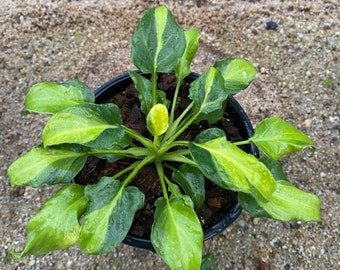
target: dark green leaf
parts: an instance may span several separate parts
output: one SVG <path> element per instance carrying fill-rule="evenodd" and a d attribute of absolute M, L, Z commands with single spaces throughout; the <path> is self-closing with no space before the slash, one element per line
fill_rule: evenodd
<path fill-rule="evenodd" d="M 69 80 L 61 84 L 52 82 L 43 82 L 33 85 L 26 96 L 25 101 L 25 106 L 26 110 L 30 112 L 45 113 L 55 113 L 60 111 L 64 109 L 78 104 L 87 103 L 94 103 L 95 99 L 94 95 L 90 88 L 86 85 L 76 80 Z"/>
<path fill-rule="evenodd" d="M 129 74 L 132 79 L 139 94 L 139 99 L 141 103 L 141 109 L 142 111 L 146 116 L 148 112 L 149 112 L 153 105 L 152 96 L 152 84 L 150 80 L 139 74 L 135 72 L 130 71 Z"/>
<path fill-rule="evenodd" d="M 132 38 L 131 57 L 136 67 L 146 73 L 167 72 L 173 71 L 179 59 L 182 55 L 185 49 L 186 42 L 184 32 L 176 22 L 171 13 L 166 7 L 162 6 L 152 9 L 148 9 L 138 23 L 137 29 Z"/>
<path fill-rule="evenodd" d="M 78 241 L 80 227 L 79 218 L 86 208 L 89 203 L 83 193 L 84 187 L 80 185 L 72 184 L 63 187 L 51 198 L 47 201 L 42 209 L 34 216 L 30 220 L 27 227 L 27 242 L 24 250 L 20 255 L 20 257 L 31 255 L 41 255 L 53 250 L 60 250 L 65 249 L 74 244 Z"/>
<path fill-rule="evenodd" d="M 144 202 L 144 194 L 135 187 L 124 187 L 122 183 L 110 177 L 102 177 L 100 181 L 96 184 L 87 186 L 85 190 L 85 194 L 90 203 L 81 228 L 79 239 L 79 244 L 85 253 L 90 254 L 98 254 L 112 251 L 115 247 L 123 241 L 129 230 L 133 221 L 135 212 L 143 206 Z"/>
<path fill-rule="evenodd" d="M 224 87 L 224 82 L 223 78 L 221 74 L 218 70 L 211 66 L 206 73 L 202 75 L 191 84 L 189 97 L 193 100 L 194 104 L 193 111 L 197 116 L 195 121 L 198 122 L 201 120 L 207 120 L 211 123 L 218 121 L 224 113 L 225 102 L 228 96 L 228 94 Z"/>
<path fill-rule="evenodd" d="M 49 119 L 43 131 L 42 137 L 44 145 L 45 146 L 55 145 L 65 143 L 71 143 L 80 144 L 98 149 L 103 149 L 108 148 L 117 143 L 123 138 L 124 134 L 123 128 L 121 126 L 121 119 L 119 109 L 115 104 L 108 103 L 106 104 L 83 104 L 67 108 L 64 110 L 55 114 Z"/>
<path fill-rule="evenodd" d="M 264 164 L 259 161 L 253 156 L 244 152 L 232 143 L 226 140 L 225 136 L 217 137 L 219 133 L 221 135 L 224 133 L 218 129 L 208 129 L 200 134 L 195 140 L 195 142 L 189 143 L 189 149 L 193 159 L 199 166 L 199 167 L 206 177 L 216 184 L 223 187 L 239 192 L 249 193 L 259 198 L 269 198 L 275 189 L 275 180 Z"/>
<path fill-rule="evenodd" d="M 172 177 L 174 181 L 180 185 L 185 192 L 185 194 L 189 195 L 193 202 L 195 207 L 199 208 L 203 203 L 205 199 L 205 178 L 200 170 L 190 165 L 184 164 L 178 170 L 173 173 Z"/>
<path fill-rule="evenodd" d="M 309 137 L 282 119 L 277 117 L 265 119 L 256 126 L 254 134 L 249 140 L 255 144 L 267 155 L 272 158 L 276 160 L 287 154 L 299 151 L 307 147 L 311 147 L 315 150 L 315 146 Z"/>
<path fill-rule="evenodd" d="M 155 218 L 151 234 L 151 241 L 157 253 L 172 270 L 180 269 L 181 270 L 195 270 L 200 268 L 202 256 L 203 232 L 198 218 L 193 208 L 193 204 L 191 200 L 188 196 L 183 196 L 179 198 L 175 196 L 168 201 L 162 197 L 156 201 L 156 209 Z"/>
<path fill-rule="evenodd" d="M 227 90 L 228 95 L 233 95 L 244 89 L 248 87 L 248 85 L 252 82 L 256 75 L 256 71 L 252 63 L 245 59 L 239 58 L 232 58 L 216 62 L 214 66 L 216 68 L 220 71 L 223 76 L 224 80 L 224 85 Z"/>
<path fill-rule="evenodd" d="M 215 258 L 212 253 L 208 253 L 202 257 L 202 264 L 200 270 L 213 270 L 217 269 L 216 266 L 216 262 Z"/>
<path fill-rule="evenodd" d="M 27 185 L 35 187 L 45 184 L 69 183 L 73 178 L 83 167 L 87 158 L 86 153 L 73 151 L 64 149 L 44 148 L 40 146 L 35 148 L 22 156 L 12 163 L 8 169 L 8 175 L 12 186 L 20 186 Z"/>
<path fill-rule="evenodd" d="M 284 180 L 288 181 L 288 179 L 286 175 L 283 171 L 283 169 L 279 161 L 272 159 L 269 157 L 265 156 L 258 159 L 263 163 L 264 163 L 267 168 L 269 169 L 275 180 Z"/>

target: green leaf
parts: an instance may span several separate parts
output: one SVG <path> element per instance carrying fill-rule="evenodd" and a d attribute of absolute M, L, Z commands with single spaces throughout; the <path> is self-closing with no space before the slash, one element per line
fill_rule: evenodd
<path fill-rule="evenodd" d="M 316 195 L 305 192 L 295 187 L 288 182 L 289 181 L 277 181 L 276 188 L 271 197 L 267 200 L 258 201 L 259 205 L 274 219 L 285 221 L 295 220 L 306 221 L 320 221 L 320 203 L 319 199 Z"/>
<path fill-rule="evenodd" d="M 94 185 L 90 185 L 85 188 L 85 196 L 89 199 L 90 203 L 81 228 L 79 240 L 79 244 L 85 253 L 90 254 L 98 254 L 112 251 L 117 245 L 121 243 L 127 234 L 131 226 L 136 211 L 143 207 L 144 201 L 144 194 L 135 187 L 124 187 L 122 183 L 110 177 L 102 177 L 100 181 Z"/>
<path fill-rule="evenodd" d="M 224 82 L 223 78 L 221 74 L 218 70 L 211 66 L 206 73 L 202 75 L 191 84 L 189 98 L 193 100 L 194 103 L 193 112 L 197 115 L 196 120 L 197 123 L 201 120 L 207 120 L 211 123 L 218 121 L 224 113 L 225 102 L 228 96 L 228 94 L 224 87 Z"/>
<path fill-rule="evenodd" d="M 203 203 L 205 199 L 205 179 L 201 171 L 194 167 L 187 164 L 183 164 L 177 171 L 175 171 L 172 175 L 173 180 L 180 185 L 185 192 L 185 194 L 189 195 L 194 204 L 195 207 L 199 208 Z"/>
<path fill-rule="evenodd" d="M 200 270 L 213 270 L 217 269 L 216 266 L 216 260 L 212 253 L 208 253 L 202 257 L 202 264 Z"/>
<path fill-rule="evenodd" d="M 242 208 L 248 212 L 251 216 L 256 217 L 266 217 L 270 218 L 271 216 L 261 207 L 259 205 L 255 199 L 254 197 L 249 194 L 239 192 L 238 197 L 238 201 Z M 270 158 L 266 156 L 264 156 L 259 159 L 270 171 L 276 181 L 283 180 L 288 181 L 287 177 L 286 176 L 283 171 L 281 164 L 276 160 Z"/>
<path fill-rule="evenodd" d="M 250 193 L 257 198 L 269 198 L 275 189 L 275 180 L 264 164 L 259 161 L 253 156 L 244 152 L 232 143 L 227 141 L 223 131 L 214 128 L 204 131 L 198 135 L 194 142 L 189 143 L 189 149 L 192 157 L 206 177 L 219 186 L 239 192 Z"/>
<path fill-rule="evenodd" d="M 135 85 L 137 92 L 138 90 L 139 95 L 139 99 L 141 103 L 141 109 L 143 113 L 147 115 L 148 111 L 149 112 L 153 105 L 152 96 L 152 84 L 150 80 L 139 74 L 135 72 L 131 71 L 130 70 L 129 74 Z"/>
<path fill-rule="evenodd" d="M 200 33 L 194 28 L 184 32 L 185 33 L 186 43 L 186 47 L 184 53 L 177 64 L 176 69 L 175 67 L 175 72 L 177 80 L 181 83 L 186 76 L 190 74 L 191 71 L 190 66 L 193 59 L 199 47 L 199 43 Z"/>
<path fill-rule="evenodd" d="M 309 137 L 282 119 L 277 117 L 271 117 L 273 118 L 268 118 L 259 123 L 256 127 L 253 136 L 248 140 L 254 143 L 258 147 L 267 155 L 273 159 L 278 160 L 283 156 L 287 154 L 299 151 L 307 147 L 311 147 L 315 150 L 315 146 Z"/>
<path fill-rule="evenodd" d="M 165 105 L 161 104 L 158 103 L 152 107 L 147 116 L 147 127 L 151 134 L 155 136 L 159 136 L 166 132 L 168 128 L 169 124 L 169 118 L 168 111 Z"/>
<path fill-rule="evenodd" d="M 139 22 L 135 33 L 132 38 L 131 56 L 134 63 L 137 68 L 146 73 L 164 72 L 164 73 L 173 71 L 179 59 L 182 55 L 185 49 L 185 45 L 186 45 L 184 32 L 177 23 L 169 10 L 164 5 L 156 8 L 147 10 Z"/>
<path fill-rule="evenodd" d="M 27 228 L 27 240 L 26 245 L 20 256 L 21 257 L 29 255 L 41 255 L 53 250 L 60 250 L 65 249 L 74 244 L 78 241 L 80 227 L 79 218 L 85 210 L 88 204 L 87 200 L 83 193 L 84 187 L 76 184 L 63 186 L 53 197 L 48 200 L 40 211 L 30 219 Z"/>
<path fill-rule="evenodd" d="M 157 253 L 169 267 L 173 270 L 179 269 L 184 270 L 191 270 L 200 269 L 202 255 L 203 235 L 203 231 L 198 218 L 193 208 L 193 203 L 188 196 L 174 197 L 168 201 L 162 197 L 156 201 L 156 209 L 155 218 L 151 234 L 151 241 Z"/>
<path fill-rule="evenodd" d="M 279 162 L 264 156 L 261 160 L 270 170 L 275 177 L 276 183 L 276 188 L 272 195 L 265 200 L 263 199 L 257 200 L 249 194 L 239 193 L 238 197 L 241 207 L 251 214 L 254 217 L 266 217 L 284 221 L 288 221 L 292 220 L 311 221 L 311 220 L 318 221 L 320 220 L 320 203 L 318 197 L 312 194 L 302 191 L 290 184 L 285 175 Z"/>
<path fill-rule="evenodd" d="M 123 138 L 124 134 L 123 128 L 121 126 L 121 119 L 119 109 L 115 104 L 108 103 L 106 104 L 83 104 L 67 108 L 66 109 L 55 114 L 49 119 L 43 131 L 42 138 L 44 146 L 56 145 L 64 143 L 75 143 L 98 149 L 103 149 L 108 148 L 117 143 Z"/>
<path fill-rule="evenodd" d="M 38 146 L 20 157 L 9 166 L 8 171 L 8 175 L 12 186 L 21 186 L 28 185 L 33 187 L 37 187 L 44 184 L 50 184 L 69 183 L 73 178 L 83 167 L 87 157 L 85 152 L 79 152 L 63 149 L 45 148 Z"/>
<path fill-rule="evenodd" d="M 233 95 L 244 89 L 248 87 L 251 82 L 252 82 L 256 75 L 256 71 L 254 67 L 251 62 L 245 59 L 239 58 L 233 58 L 224 60 L 215 63 L 214 66 L 216 68 L 220 71 L 223 76 L 224 80 L 224 85 L 227 90 L 228 95 Z"/>
<path fill-rule="evenodd" d="M 33 85 L 26 96 L 25 101 L 25 106 L 26 110 L 30 112 L 45 113 L 55 113 L 60 111 L 64 109 L 78 104 L 87 103 L 94 103 L 95 99 L 94 95 L 90 88 L 86 85 L 77 80 L 68 80 L 62 84 L 51 82 L 43 82 Z"/>

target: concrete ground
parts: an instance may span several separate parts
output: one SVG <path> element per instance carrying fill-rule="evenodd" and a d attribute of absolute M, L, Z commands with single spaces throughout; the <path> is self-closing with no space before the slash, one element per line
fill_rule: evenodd
<path fill-rule="evenodd" d="M 73 0 L 45 1 L 2 0 L 0 4 L 0 130 L 1 134 L 0 141 L 0 269 L 168 269 L 154 253 L 121 244 L 114 252 L 98 256 L 82 255 L 77 246 L 64 251 L 52 252 L 44 256 L 36 257 L 30 256 L 16 262 L 8 257 L 9 250 L 22 248 L 25 240 L 25 227 L 29 219 L 43 204 L 57 187 L 28 188 L 10 188 L 6 172 L 7 167 L 13 160 L 39 142 L 42 128 L 46 117 L 37 115 L 26 115 L 23 110 L 23 98 L 32 84 L 45 80 L 61 82 L 70 78 L 78 78 L 94 89 L 121 72 L 134 68 L 129 57 L 129 42 L 138 20 L 145 9 L 162 4 L 168 5 L 183 28 L 195 27 L 202 32 L 201 48 L 193 64 L 193 71 L 202 72 L 217 60 L 228 57 L 246 57 L 254 63 L 258 71 L 257 78 L 250 88 L 236 97 L 245 109 L 254 125 L 263 118 L 271 116 L 280 116 L 307 133 L 317 145 L 317 151 L 314 157 L 308 157 L 308 151 L 283 159 L 284 168 L 294 185 L 319 196 L 322 204 L 322 219 L 319 223 L 281 222 L 264 219 L 252 218 L 244 212 L 235 223 L 219 235 L 205 243 L 205 252 L 211 252 L 215 255 L 219 269 L 283 269 L 340 269 L 339 238 L 339 134 L 340 22 L 340 6 L 337 0 L 293 1 L 266 0 L 258 1 L 203 1 L 133 1 L 93 0 L 77 1 Z M 278 24 L 277 30 L 267 30 L 265 24 L 272 20 Z"/>

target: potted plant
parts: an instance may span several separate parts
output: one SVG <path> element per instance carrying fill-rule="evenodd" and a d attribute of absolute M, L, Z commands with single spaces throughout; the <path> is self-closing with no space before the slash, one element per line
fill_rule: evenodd
<path fill-rule="evenodd" d="M 258 124 L 250 137 L 233 143 L 217 123 L 224 117 L 225 110 L 233 95 L 246 88 L 255 77 L 256 71 L 248 60 L 237 58 L 218 61 L 203 74 L 199 76 L 191 73 L 190 64 L 198 48 L 199 32 L 194 29 L 183 31 L 167 8 L 162 6 L 145 11 L 132 38 L 131 57 L 134 64 L 142 73 L 132 71 L 128 73 L 136 88 L 140 107 L 138 111 L 145 129 L 141 132 L 128 126 L 122 120 L 119 107 L 111 102 L 95 104 L 95 95 L 86 85 L 76 80 L 70 80 L 60 84 L 48 82 L 38 83 L 31 88 L 25 99 L 26 111 L 52 114 L 42 132 L 42 143 L 20 157 L 9 166 L 8 175 L 12 186 L 36 186 L 62 184 L 61 188 L 28 223 L 26 246 L 21 253 L 12 253 L 18 258 L 28 255 L 40 255 L 53 250 L 64 249 L 76 243 L 86 254 L 98 254 L 112 251 L 127 236 L 136 212 L 143 207 L 145 195 L 136 187 L 131 185 L 140 171 L 147 166 L 152 166 L 157 173 L 157 180 L 162 194 L 155 202 L 155 211 L 150 238 L 154 250 L 171 269 L 199 269 L 202 261 L 203 230 L 195 210 L 203 204 L 206 183 L 210 182 L 220 187 L 238 193 L 238 203 L 253 216 L 267 217 L 284 221 L 294 220 L 309 221 L 320 221 L 320 204 L 318 198 L 293 186 L 283 173 L 278 161 L 282 156 L 299 151 L 307 147 L 315 148 L 311 140 L 304 134 L 280 118 L 274 117 L 265 119 Z M 113 175 L 102 177 L 98 182 L 84 186 L 76 183 L 76 178 L 89 157 L 96 157 L 114 164 L 126 157 L 130 162 Z M 159 77 L 168 72 L 175 78 L 174 89 L 171 94 L 158 88 Z M 245 145 L 256 145 L 264 155 L 261 160 L 243 150 Z M 189 141 L 186 135 L 193 126 L 199 134 Z M 188 92 L 183 96 L 183 83 L 187 83 Z M 190 101 L 183 104 L 183 99 Z M 178 109 L 181 103 L 183 110 Z"/>

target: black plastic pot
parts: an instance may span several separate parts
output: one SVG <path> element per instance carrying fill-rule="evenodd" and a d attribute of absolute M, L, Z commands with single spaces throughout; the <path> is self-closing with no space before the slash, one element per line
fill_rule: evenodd
<path fill-rule="evenodd" d="M 111 96 L 121 92 L 122 91 L 133 82 L 128 73 L 125 73 L 112 79 L 97 89 L 95 92 L 96 103 L 105 103 Z M 210 227 L 204 230 L 204 240 L 210 239 L 212 237 L 221 232 L 237 219 L 242 210 L 237 201 L 235 203 L 228 213 L 217 223 Z M 233 97 L 229 97 L 227 101 L 233 109 L 238 119 L 240 134 L 246 139 L 250 137 L 253 133 L 253 128 L 245 112 L 239 104 Z M 137 237 L 131 235 L 127 235 L 123 242 L 128 245 L 154 251 L 153 247 L 150 240 Z M 252 154 L 258 158 L 258 149 L 253 145 L 247 145 L 245 151 Z M 189 83 L 195 80 L 199 75 L 195 73 L 191 73 L 186 79 Z"/>

